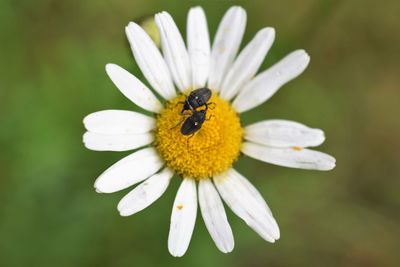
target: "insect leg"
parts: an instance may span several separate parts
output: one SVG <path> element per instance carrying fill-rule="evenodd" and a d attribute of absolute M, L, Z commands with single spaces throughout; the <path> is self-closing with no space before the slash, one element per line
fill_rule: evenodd
<path fill-rule="evenodd" d="M 179 115 L 184 116 L 188 116 L 193 115 L 189 112 L 182 111 Z"/>
<path fill-rule="evenodd" d="M 176 107 L 181 104 L 183 105 L 187 102 L 181 101 L 180 101 L 176 103 L 175 107 Z"/>
<path fill-rule="evenodd" d="M 212 117 L 215 117 L 215 115 L 211 114 L 208 118 L 204 119 L 207 121 L 211 120 Z"/>
<path fill-rule="evenodd" d="M 206 106 L 210 108 L 212 110 L 215 108 L 216 104 L 215 102 L 209 102 L 211 103 L 207 103 Z"/>
<path fill-rule="evenodd" d="M 189 147 L 189 140 L 196 134 L 194 133 L 190 135 L 187 139 L 187 147 Z"/>
<path fill-rule="evenodd" d="M 181 124 L 185 121 L 186 117 L 184 118 L 177 123 L 174 127 L 170 128 L 170 130 L 174 129 L 175 128 Z"/>

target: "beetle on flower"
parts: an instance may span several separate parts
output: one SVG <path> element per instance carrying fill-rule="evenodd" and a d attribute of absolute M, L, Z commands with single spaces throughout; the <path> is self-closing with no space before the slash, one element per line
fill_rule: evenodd
<path fill-rule="evenodd" d="M 294 51 L 268 69 L 256 75 L 275 38 L 275 30 L 269 27 L 261 29 L 238 55 L 246 23 L 246 13 L 243 8 L 234 6 L 227 11 L 220 24 L 211 48 L 205 13 L 199 6 L 189 10 L 187 22 L 187 41 L 186 46 L 172 17 L 166 12 L 156 14 L 155 19 L 161 38 L 162 54 L 143 29 L 132 21 L 125 29 L 135 59 L 153 91 L 124 69 L 114 64 L 106 64 L 106 72 L 119 90 L 137 106 L 153 113 L 154 117 L 131 111 L 115 110 L 106 110 L 93 113 L 84 118 L 84 124 L 87 130 L 83 137 L 86 148 L 99 151 L 136 151 L 112 165 L 95 181 L 95 190 L 100 193 L 110 193 L 122 190 L 141 182 L 118 203 L 118 210 L 122 216 L 129 216 L 147 207 L 159 198 L 166 190 L 175 172 L 183 179 L 173 204 L 168 242 L 169 252 L 174 256 L 182 256 L 187 251 L 195 224 L 198 202 L 206 227 L 219 250 L 225 253 L 232 251 L 234 244 L 233 234 L 227 218 L 222 200 L 257 233 L 266 241 L 275 242 L 280 236 L 279 227 L 263 197 L 249 181 L 232 167 L 241 154 L 272 164 L 294 168 L 321 170 L 332 170 L 335 165 L 335 159 L 329 155 L 307 148 L 321 145 L 325 139 L 323 131 L 296 122 L 284 120 L 266 120 L 246 126 L 241 125 L 240 114 L 265 102 L 284 84 L 300 75 L 308 65 L 311 57 L 303 50 Z M 206 112 L 214 118 L 206 122 L 187 144 L 187 136 L 171 129 L 181 117 L 182 107 L 178 105 L 191 91 L 204 87 L 210 88 L 213 92 L 209 100 L 216 106 Z"/>

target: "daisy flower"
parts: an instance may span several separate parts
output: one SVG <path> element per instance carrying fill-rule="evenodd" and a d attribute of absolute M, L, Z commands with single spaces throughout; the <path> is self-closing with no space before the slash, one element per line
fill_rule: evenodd
<path fill-rule="evenodd" d="M 268 69 L 256 75 L 275 38 L 275 30 L 269 27 L 261 29 L 239 54 L 238 52 L 246 25 L 246 13 L 243 8 L 235 6 L 229 9 L 223 17 L 211 47 L 206 19 L 203 9 L 199 7 L 190 9 L 187 19 L 187 39 L 185 43 L 172 17 L 166 12 L 155 14 L 155 21 L 161 36 L 162 54 L 143 29 L 134 22 L 130 22 L 125 29 L 135 59 L 151 89 L 129 72 L 114 64 L 106 64 L 106 72 L 119 90 L 137 106 L 152 113 L 153 117 L 132 111 L 116 110 L 106 110 L 93 113 L 83 118 L 86 131 L 83 138 L 86 148 L 98 151 L 136 151 L 112 165 L 96 179 L 94 186 L 98 193 L 113 193 L 140 183 L 119 202 L 118 209 L 122 216 L 129 216 L 149 206 L 165 192 L 174 174 L 178 175 L 182 181 L 173 204 L 168 241 L 169 252 L 174 256 L 182 256 L 187 251 L 195 224 L 198 204 L 205 224 L 218 249 L 225 253 L 233 251 L 234 239 L 222 201 L 251 228 L 265 240 L 274 243 L 280 236 L 279 227 L 263 197 L 249 181 L 232 167 L 241 154 L 272 164 L 293 168 L 323 170 L 329 170 L 335 167 L 335 159 L 329 155 L 307 148 L 320 145 L 325 139 L 323 131 L 293 121 L 274 119 L 243 126 L 239 115 L 265 102 L 283 85 L 303 72 L 311 59 L 304 50 L 294 51 Z M 213 91 L 209 101 L 213 103 L 213 109 L 209 108 L 206 113 L 210 117 L 193 137 L 184 136 L 176 125 L 182 119 L 180 103 L 193 89 L 207 87 Z"/>

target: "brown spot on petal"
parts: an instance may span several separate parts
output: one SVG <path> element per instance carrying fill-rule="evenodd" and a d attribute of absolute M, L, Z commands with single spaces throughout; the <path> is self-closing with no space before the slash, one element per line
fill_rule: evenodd
<path fill-rule="evenodd" d="M 181 204 L 179 204 L 176 206 L 178 210 L 181 210 L 183 207 L 183 205 Z"/>
<path fill-rule="evenodd" d="M 292 147 L 293 150 L 298 151 L 304 150 L 302 149 L 304 148 L 297 146 Z"/>

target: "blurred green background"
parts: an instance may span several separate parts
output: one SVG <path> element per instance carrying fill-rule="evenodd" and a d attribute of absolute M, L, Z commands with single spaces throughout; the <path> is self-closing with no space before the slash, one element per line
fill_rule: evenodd
<path fill-rule="evenodd" d="M 399 121 L 400 109 L 400 1 L 394 0 L 377 2 L 372 0 L 336 1 L 331 0 L 211 1 L 109 1 L 1 0 L 0 5 L 1 34 L 0 107 L 0 266 L 309 266 L 400 266 L 400 196 L 400 125 Z M 109 62 L 117 63 L 142 78 L 132 56 L 123 28 L 130 21 L 165 9 L 173 15 L 180 29 L 184 32 L 188 8 L 195 5 L 203 6 L 207 14 L 210 31 L 212 37 L 223 14 L 232 4 L 239 4 L 247 10 L 248 20 L 243 46 L 263 26 L 274 26 L 277 32 L 276 40 L 262 68 L 266 68 L 294 49 L 303 48 L 311 54 L 311 64 L 302 76 L 285 86 L 267 103 L 243 115 L 243 122 L 248 123 L 267 118 L 279 118 L 299 121 L 325 130 L 328 140 L 318 149 L 337 157 L 337 168 L 330 172 L 305 171 L 274 166 L 243 157 L 235 167 L 255 184 L 270 205 L 281 228 L 282 238 L 275 244 L 266 243 L 229 210 L 228 215 L 235 237 L 235 250 L 226 256 L 216 249 L 199 215 L 189 250 L 183 258 L 174 258 L 167 253 L 167 242 L 170 214 L 179 179 L 175 178 L 164 196 L 147 209 L 133 216 L 125 218 L 119 216 L 116 207 L 119 200 L 128 190 L 110 195 L 94 193 L 93 184 L 96 177 L 110 165 L 129 153 L 92 152 L 84 148 L 81 140 L 83 132 L 82 118 L 89 113 L 104 109 L 137 109 L 114 86 L 105 73 L 104 65 Z"/>

